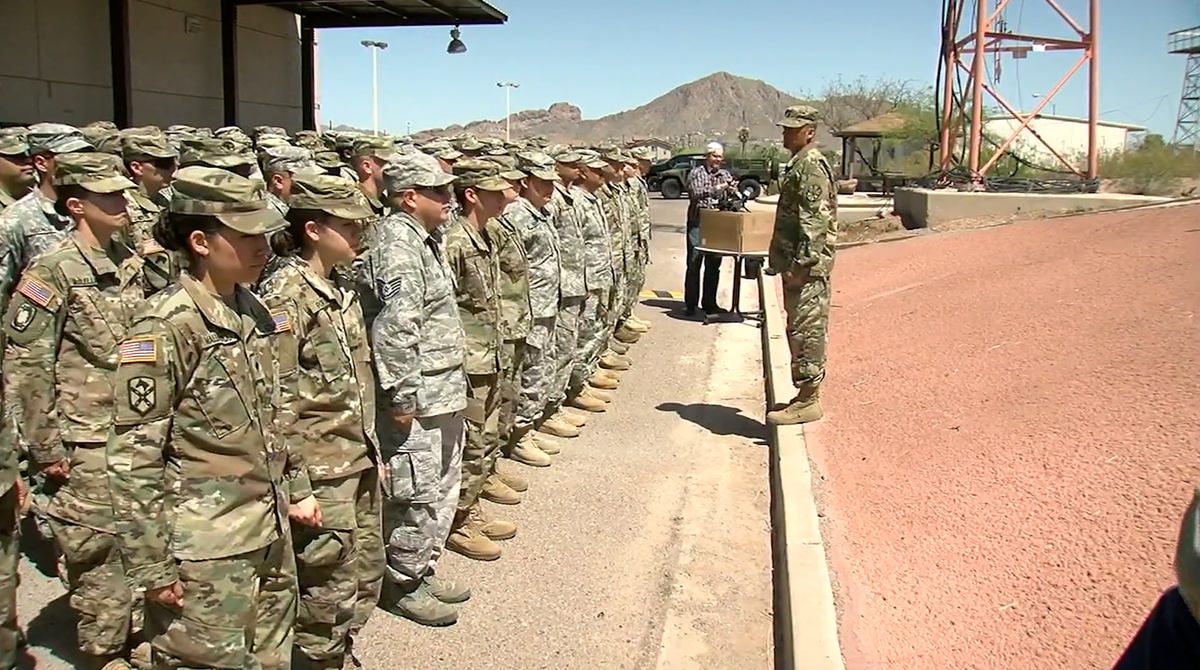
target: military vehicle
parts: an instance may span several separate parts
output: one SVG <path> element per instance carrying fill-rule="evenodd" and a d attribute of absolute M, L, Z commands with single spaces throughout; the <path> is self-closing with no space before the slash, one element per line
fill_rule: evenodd
<path fill-rule="evenodd" d="M 691 169 L 704 163 L 704 152 L 691 152 L 676 155 L 666 160 L 651 166 L 646 178 L 649 190 L 660 192 L 664 199 L 676 199 L 682 197 L 686 192 L 687 179 Z M 738 189 L 747 199 L 752 200 L 760 196 L 770 182 L 778 178 L 780 171 L 780 165 L 778 161 L 766 159 L 754 159 L 726 158 L 724 165 L 738 181 Z"/>

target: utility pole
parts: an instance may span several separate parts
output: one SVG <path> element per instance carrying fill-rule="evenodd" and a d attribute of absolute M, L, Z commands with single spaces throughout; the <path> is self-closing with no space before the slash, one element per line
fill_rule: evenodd
<path fill-rule="evenodd" d="M 372 100 L 373 122 L 373 134 L 377 136 L 379 132 L 378 105 L 377 52 L 389 47 L 386 42 L 367 40 L 362 40 L 361 45 L 369 49 L 371 53 L 372 75 Z"/>
<path fill-rule="evenodd" d="M 519 84 L 514 82 L 497 82 L 497 86 L 505 89 L 506 112 L 505 119 L 506 134 L 505 138 L 506 142 L 511 142 L 511 103 L 510 94 L 512 89 L 519 87 Z"/>

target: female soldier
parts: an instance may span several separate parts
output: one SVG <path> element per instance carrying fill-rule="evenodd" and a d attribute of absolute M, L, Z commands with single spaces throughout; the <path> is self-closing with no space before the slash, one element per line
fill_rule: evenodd
<path fill-rule="evenodd" d="M 122 175 L 117 157 L 97 153 L 71 153 L 59 155 L 52 178 L 57 191 L 56 209 L 74 222 L 74 231 L 28 266 L 4 317 L 8 345 L 4 358 L 4 374 L 11 384 L 9 396 L 20 432 L 27 443 L 31 460 L 50 480 L 48 513 L 53 534 L 62 554 L 71 606 L 77 613 L 78 642 L 90 668 L 129 668 L 123 657 L 129 640 L 134 598 L 125 580 L 105 463 L 105 448 L 113 405 L 113 375 L 116 368 L 117 351 L 139 303 L 145 298 L 142 259 L 114 237 L 129 224 L 124 193 L 135 185 Z"/>
<path fill-rule="evenodd" d="M 160 244 L 187 257 L 190 266 L 173 284 L 151 298 L 139 312 L 119 350 L 115 387 L 116 401 L 108 447 L 108 467 L 114 510 L 122 527 L 124 557 L 130 582 L 146 591 L 145 629 L 153 648 L 154 668 L 283 668 L 289 666 L 295 609 L 295 569 L 289 529 L 283 441 L 272 438 L 281 377 L 294 376 L 286 362 L 295 359 L 291 311 L 270 311 L 245 287 L 256 282 L 270 252 L 265 235 L 282 227 L 283 221 L 267 202 L 260 183 L 219 168 L 192 166 L 178 171 L 167 216 L 157 232 Z M 308 500 L 310 521 L 316 507 Z"/>
<path fill-rule="evenodd" d="M 320 510 L 320 526 L 292 525 L 300 594 L 296 644 L 312 668 L 341 668 L 355 633 L 362 628 L 378 601 L 385 563 L 380 514 L 379 456 L 375 434 L 374 379 L 364 321 L 357 293 L 342 269 L 354 261 L 364 221 L 374 214 L 354 182 L 330 175 L 308 176 L 297 174 L 292 177 L 288 227 L 271 237 L 275 255 L 259 286 L 262 296 L 282 296 L 297 303 L 297 317 L 292 326 L 298 346 L 299 378 L 287 410 L 297 421 L 280 426 L 291 450 L 298 452 L 307 469 L 292 480 L 290 495 L 294 503 L 314 494 Z"/>

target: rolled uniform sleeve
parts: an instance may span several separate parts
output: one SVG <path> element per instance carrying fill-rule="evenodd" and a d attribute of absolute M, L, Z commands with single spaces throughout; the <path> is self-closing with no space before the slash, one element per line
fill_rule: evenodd
<path fill-rule="evenodd" d="M 182 360 L 179 335 L 169 323 L 155 318 L 137 323 L 123 343 L 115 377 L 115 403 L 114 420 L 107 446 L 108 472 L 114 511 L 121 531 L 123 556 L 129 580 L 135 587 L 147 590 L 164 587 L 178 580 L 176 564 L 170 549 L 171 529 L 164 503 L 167 484 L 165 451 L 168 447 L 174 412 L 183 380 L 189 379 L 192 372 Z"/>
<path fill-rule="evenodd" d="M 415 413 L 417 409 L 417 396 L 420 385 L 421 366 L 419 361 L 424 293 L 423 262 L 417 250 L 400 243 L 393 243 L 373 254 L 374 284 L 372 288 L 381 307 L 371 326 L 378 385 L 391 400 L 393 408 L 405 414 Z"/>
<path fill-rule="evenodd" d="M 56 359 L 66 315 L 66 293 L 48 269 L 34 266 L 26 273 L 11 300 L 5 317 L 4 328 L 8 343 L 3 362 L 3 374 L 9 382 L 8 401 L 19 433 L 27 445 L 31 458 L 38 464 L 49 465 L 67 457 L 58 426 L 56 368 Z"/>

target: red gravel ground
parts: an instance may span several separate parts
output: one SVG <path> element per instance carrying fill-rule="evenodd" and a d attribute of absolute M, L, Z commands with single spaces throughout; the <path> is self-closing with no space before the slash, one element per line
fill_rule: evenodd
<path fill-rule="evenodd" d="M 817 469 L 839 601 L 842 639 L 849 670 L 918 669 L 1076 670 L 1106 668 L 1117 658 L 1162 589 L 1174 581 L 1171 568 L 1178 524 L 1200 464 L 1200 206 L 1040 221 L 851 249 L 839 255 L 835 272 L 828 377 L 823 393 L 827 419 L 808 428 L 809 449 Z"/>

